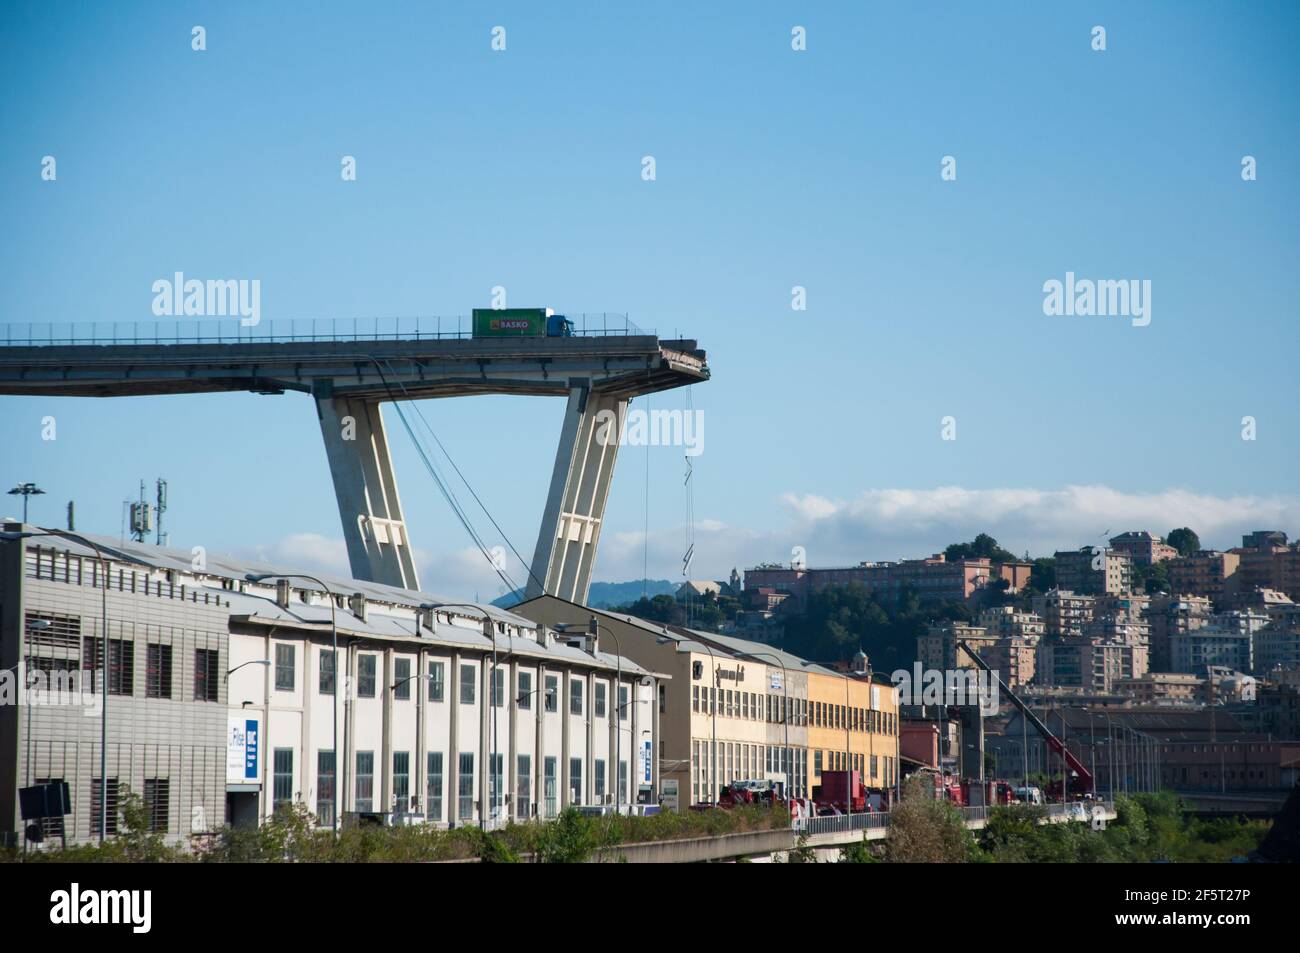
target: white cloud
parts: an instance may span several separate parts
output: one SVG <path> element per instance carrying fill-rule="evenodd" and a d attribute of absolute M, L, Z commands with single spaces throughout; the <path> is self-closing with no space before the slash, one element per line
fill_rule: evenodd
<path fill-rule="evenodd" d="M 805 548 L 809 566 L 853 565 L 863 560 L 920 558 L 986 531 L 1012 552 L 1038 555 L 1094 543 L 1127 530 L 1147 529 L 1160 536 L 1179 526 L 1191 526 L 1207 547 L 1227 548 L 1239 544 L 1241 535 L 1256 529 L 1281 529 L 1293 535 L 1300 530 L 1300 497 L 1217 496 L 1178 488 L 1155 493 L 1129 493 L 1098 484 L 1047 490 L 1028 488 L 970 489 L 955 487 L 868 490 L 851 500 L 839 501 L 812 494 L 785 493 L 774 512 L 755 514 L 749 526 L 731 525 L 711 517 L 695 523 L 695 557 L 689 573 L 692 578 L 725 578 L 733 566 L 742 569 L 764 561 L 789 562 L 793 546 Z M 504 586 L 476 548 L 441 551 L 415 550 L 423 590 L 454 597 L 493 599 Z M 273 563 L 348 575 L 343 541 L 313 534 L 295 534 L 257 551 L 257 556 Z M 645 533 L 605 528 L 595 571 L 598 580 L 621 581 L 641 578 L 645 561 Z M 685 526 L 673 525 L 649 533 L 648 571 L 651 578 L 682 579 L 681 558 L 687 547 Z M 522 587 L 528 572 L 512 553 L 507 562 L 507 573 Z"/>

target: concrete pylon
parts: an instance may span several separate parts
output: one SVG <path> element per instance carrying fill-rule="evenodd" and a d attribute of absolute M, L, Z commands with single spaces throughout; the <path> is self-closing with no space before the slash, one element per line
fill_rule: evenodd
<path fill-rule="evenodd" d="M 604 396 L 591 390 L 590 380 L 570 380 L 570 391 L 548 496 L 526 591 L 528 599 L 546 593 L 580 604 L 586 604 L 600 531 L 618 450 L 621 427 L 628 402 L 626 398 Z"/>
<path fill-rule="evenodd" d="M 313 392 L 335 490 L 352 574 L 355 578 L 415 590 L 420 589 L 396 484 L 378 400 L 334 397 L 330 388 L 319 386 Z"/>

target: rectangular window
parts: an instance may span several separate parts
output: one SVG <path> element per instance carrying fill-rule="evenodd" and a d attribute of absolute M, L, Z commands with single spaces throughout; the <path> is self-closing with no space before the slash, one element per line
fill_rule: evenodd
<path fill-rule="evenodd" d="M 411 700 L 411 661 L 407 658 L 394 658 L 394 700 Z"/>
<path fill-rule="evenodd" d="M 357 695 L 361 698 L 376 698 L 376 680 L 377 656 L 372 654 L 359 654 L 358 658 Z"/>
<path fill-rule="evenodd" d="M 525 672 L 520 672 L 518 676 L 518 707 L 522 710 L 530 710 L 532 706 L 532 677 L 531 673 Z"/>
<path fill-rule="evenodd" d="M 146 651 L 146 698 L 170 699 L 172 695 L 172 646 L 167 644 L 148 644 Z"/>
<path fill-rule="evenodd" d="M 317 790 L 316 813 L 319 825 L 332 827 L 334 818 L 335 755 L 333 750 L 318 750 L 317 763 Z"/>
<path fill-rule="evenodd" d="M 545 711 L 551 713 L 557 712 L 558 708 L 558 697 L 559 685 L 558 676 L 546 676 L 545 705 Z"/>
<path fill-rule="evenodd" d="M 546 818 L 554 818 L 557 814 L 557 759 L 553 757 L 544 757 L 544 809 Z"/>
<path fill-rule="evenodd" d="M 594 773 L 593 777 L 594 787 L 594 792 L 597 803 L 601 803 L 605 792 L 605 776 L 606 762 L 602 759 L 596 759 L 594 765 Z"/>
<path fill-rule="evenodd" d="M 443 702 L 445 697 L 445 664 L 440 661 L 429 661 L 428 666 L 428 702 Z"/>
<path fill-rule="evenodd" d="M 468 820 L 473 818 L 474 772 L 474 754 L 469 752 L 461 752 L 459 758 L 458 818 L 462 820 Z"/>
<path fill-rule="evenodd" d="M 814 777 L 818 779 L 823 772 L 823 753 L 821 749 L 814 751 Z"/>
<path fill-rule="evenodd" d="M 144 783 L 143 800 L 147 818 L 148 828 L 151 833 L 167 833 L 169 828 L 169 802 L 170 786 L 168 778 L 145 778 Z"/>
<path fill-rule="evenodd" d="M 618 796 L 621 803 L 628 803 L 628 762 L 625 760 L 620 760 L 618 770 Z"/>
<path fill-rule="evenodd" d="M 605 717 L 606 713 L 606 686 L 604 682 L 599 681 L 595 682 L 594 713 L 595 717 Z"/>
<path fill-rule="evenodd" d="M 393 780 L 394 810 L 403 813 L 410 809 L 410 753 L 405 751 L 394 751 L 393 756 Z"/>
<path fill-rule="evenodd" d="M 582 681 L 576 678 L 570 678 L 570 712 L 574 715 L 583 715 L 583 685 Z"/>
<path fill-rule="evenodd" d="M 218 701 L 219 697 L 220 676 L 218 651 L 210 649 L 195 649 L 195 679 L 194 700 L 214 702 Z"/>
<path fill-rule="evenodd" d="M 426 819 L 433 821 L 442 821 L 443 809 L 443 752 L 427 752 L 426 805 Z"/>
<path fill-rule="evenodd" d="M 462 664 L 460 668 L 460 704 L 471 705 L 475 704 L 477 672 L 474 665 Z"/>
<path fill-rule="evenodd" d="M 107 791 L 107 814 L 105 828 L 107 834 L 114 835 L 118 833 L 118 778 L 108 778 Z M 97 836 L 100 830 L 101 808 L 101 778 L 91 778 L 90 829 L 92 835 Z"/>
<path fill-rule="evenodd" d="M 629 701 L 628 686 L 620 686 L 618 692 L 619 706 L 618 721 L 626 721 L 628 717 Z"/>
<path fill-rule="evenodd" d="M 502 807 L 502 795 L 504 791 L 503 768 L 503 762 L 504 756 L 499 753 L 488 755 L 489 765 L 489 809 L 493 817 L 497 816 Z"/>
<path fill-rule="evenodd" d="M 374 751 L 357 751 L 356 756 L 356 802 L 355 809 L 359 812 L 373 812 L 374 774 Z"/>
<path fill-rule="evenodd" d="M 319 666 L 319 693 L 323 695 L 333 695 L 335 690 L 335 654 L 333 649 L 322 649 L 320 653 Z"/>
<path fill-rule="evenodd" d="M 505 692 L 504 681 L 506 673 L 505 669 L 498 666 L 492 670 L 491 687 L 491 706 L 498 708 L 503 706 Z"/>
<path fill-rule="evenodd" d="M 107 681 L 109 694 L 129 696 L 133 694 L 134 659 L 134 642 L 129 640 L 109 639 L 108 646 Z M 90 668 L 99 673 L 103 666 L 103 639 L 86 637 L 83 640 L 83 668 Z M 98 681 L 102 684 L 102 674 Z"/>
<path fill-rule="evenodd" d="M 531 814 L 531 755 L 517 755 L 517 770 L 515 804 L 515 816 L 521 820 L 528 820 Z"/>
<path fill-rule="evenodd" d="M 569 769 L 569 805 L 582 805 L 582 771 L 583 763 L 581 758 L 571 757 Z"/>
<path fill-rule="evenodd" d="M 293 748 L 275 748 L 273 754 L 274 775 L 273 780 L 273 809 L 277 810 L 293 802 Z"/>
<path fill-rule="evenodd" d="M 275 644 L 275 690 L 280 691 L 293 691 L 295 687 L 295 646 L 287 644 Z"/>
<path fill-rule="evenodd" d="M 698 713 L 700 710 L 700 686 L 696 685 L 692 685 L 692 711 Z"/>

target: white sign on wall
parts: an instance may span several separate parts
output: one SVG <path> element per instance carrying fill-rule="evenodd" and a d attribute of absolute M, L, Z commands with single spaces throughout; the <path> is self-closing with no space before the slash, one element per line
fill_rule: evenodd
<path fill-rule="evenodd" d="M 260 721 L 258 717 L 242 713 L 228 715 L 228 728 L 226 745 L 227 761 L 227 783 L 255 783 L 259 778 L 261 740 Z"/>

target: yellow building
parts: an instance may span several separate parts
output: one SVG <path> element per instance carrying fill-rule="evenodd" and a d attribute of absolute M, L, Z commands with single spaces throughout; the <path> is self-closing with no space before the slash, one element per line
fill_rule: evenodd
<path fill-rule="evenodd" d="M 844 674 L 834 673 L 820 667 L 810 667 L 808 674 L 808 735 L 809 777 L 814 787 L 820 784 L 822 770 L 858 770 L 867 788 L 890 789 L 896 784 L 898 765 L 898 691 L 894 685 L 872 681 L 866 656 L 860 651 L 854 659 L 853 670 Z"/>

